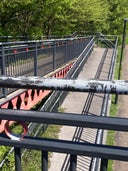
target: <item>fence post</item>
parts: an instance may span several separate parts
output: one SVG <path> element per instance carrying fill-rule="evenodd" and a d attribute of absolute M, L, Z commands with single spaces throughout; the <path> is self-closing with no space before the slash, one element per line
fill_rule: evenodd
<path fill-rule="evenodd" d="M 72 42 L 73 50 L 73 60 L 75 57 L 75 40 L 73 38 Z"/>
<path fill-rule="evenodd" d="M 0 47 L 0 63 L 1 75 L 5 76 L 6 75 L 5 68 L 6 68 L 5 61 L 5 57 L 3 45 L 1 42 Z M 7 88 L 2 88 L 2 93 L 5 98 L 7 95 Z"/>
<path fill-rule="evenodd" d="M 65 65 L 67 62 L 67 40 L 66 39 L 64 44 L 65 46 Z"/>
<path fill-rule="evenodd" d="M 120 79 L 120 76 L 122 65 L 123 51 L 125 47 L 126 31 L 126 23 L 128 20 L 128 19 L 124 19 L 124 23 L 123 34 L 122 41 L 121 54 L 120 61 L 119 72 L 118 79 Z"/>
<path fill-rule="evenodd" d="M 35 76 L 39 75 L 37 73 L 38 66 L 37 64 L 38 54 L 38 49 L 37 42 L 35 42 L 35 50 L 34 63 L 34 76 Z"/>
<path fill-rule="evenodd" d="M 21 149 L 20 148 L 16 148 L 15 146 L 14 150 L 15 158 L 15 171 L 22 171 L 21 162 Z"/>
<path fill-rule="evenodd" d="M 56 62 L 55 64 L 56 54 L 56 41 L 54 41 L 53 48 L 53 71 L 54 71 L 56 67 L 55 68 Z"/>
<path fill-rule="evenodd" d="M 42 154 L 42 171 L 48 171 L 48 151 L 43 151 L 41 152 Z"/>
<path fill-rule="evenodd" d="M 122 42 L 121 53 L 120 60 L 119 69 L 118 80 L 120 80 L 121 75 L 122 63 L 123 53 L 125 46 L 126 32 L 126 24 L 128 20 L 128 18 L 125 18 L 124 21 L 123 34 L 122 38 Z M 117 104 L 118 98 L 118 94 L 116 94 L 115 100 L 115 104 Z"/>
<path fill-rule="evenodd" d="M 101 159 L 101 166 L 100 171 L 107 171 L 108 161 L 108 159 Z"/>
<path fill-rule="evenodd" d="M 70 171 L 76 171 L 77 161 L 77 155 L 70 155 Z"/>

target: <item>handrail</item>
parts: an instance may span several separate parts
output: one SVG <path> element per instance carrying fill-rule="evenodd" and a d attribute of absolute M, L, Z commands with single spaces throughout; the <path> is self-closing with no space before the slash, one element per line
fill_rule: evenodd
<path fill-rule="evenodd" d="M 14 147 L 16 162 L 18 163 L 17 167 L 21 168 L 21 162 L 20 160 L 21 156 L 20 152 L 21 148 L 25 148 L 36 149 L 42 151 L 42 167 L 43 171 L 48 171 L 48 151 L 54 152 L 65 153 L 70 154 L 70 171 L 75 171 L 77 166 L 76 167 L 77 155 L 101 158 L 101 169 L 104 162 L 104 158 L 107 162 L 108 159 L 121 160 L 128 161 L 128 147 L 123 147 L 111 146 L 93 143 L 83 142 L 76 142 L 63 140 L 49 139 L 40 138 L 21 135 L 20 139 L 16 139 L 12 137 L 8 138 L 3 134 L 1 134 L 0 139 L 0 145 L 5 145 Z M 110 80 L 98 80 L 90 79 L 86 80 L 64 79 L 51 78 L 37 77 L 26 77 L 22 76 L 20 77 L 4 76 L 0 76 L 0 87 L 9 87 L 25 89 L 50 90 L 74 91 L 79 92 L 105 93 L 105 96 L 112 94 L 128 94 L 128 80 L 111 80 L 111 78 L 107 78 Z M 32 111 L 4 109 L 0 109 L 0 120 L 8 120 L 8 125 L 5 125 L 5 128 L 9 129 L 9 122 L 13 120 L 21 124 L 25 122 L 43 123 L 50 124 L 65 125 L 77 127 L 84 127 L 103 130 L 106 129 L 106 130 L 123 131 L 128 132 L 128 118 L 115 118 L 103 116 L 95 116 L 83 115 L 67 113 L 58 113 L 54 112 L 50 113 L 51 112 Z M 113 72 L 110 68 L 109 72 Z M 116 55 L 114 52 L 112 56 Z"/>
<path fill-rule="evenodd" d="M 0 87 L 5 87 L 27 89 L 27 88 L 31 89 L 35 88 L 34 89 L 53 90 L 74 91 L 89 92 L 99 93 L 114 94 L 128 94 L 128 81 L 126 80 L 95 80 L 91 79 L 85 80 L 76 79 L 78 80 L 72 79 L 66 79 L 52 78 L 34 77 L 35 76 L 31 77 L 22 76 L 16 77 L 4 76 L 0 76 Z"/>
<path fill-rule="evenodd" d="M 36 111 L 38 112 L 32 111 L 20 110 L 4 109 L 0 109 L 0 119 L 5 119 L 17 121 L 31 122 L 44 123 L 51 124 L 64 125 L 85 127 L 103 129 L 109 130 L 126 131 L 127 133 L 128 129 L 128 119 L 126 118 L 104 117 L 96 116 L 92 116 L 86 115 L 88 116 L 83 115 L 67 113 L 59 113 L 55 112 L 49 113 L 51 112 L 46 112 Z"/>
<path fill-rule="evenodd" d="M 126 147 L 122 147 L 103 145 L 88 143 L 75 142 L 63 140 L 48 139 L 29 137 L 24 137 L 21 141 L 11 140 L 6 137 L 1 135 L 0 138 L 0 144 L 2 145 L 13 146 L 17 148 L 27 148 L 40 150 L 44 151 L 48 151 L 66 153 L 76 155 L 81 155 L 94 157 L 119 160 L 128 161 L 128 152 L 127 154 L 128 148 Z M 108 117 L 86 116 L 80 116 L 76 114 L 69 114 L 61 113 L 63 114 L 56 113 L 42 112 L 28 111 L 14 110 L 4 109 L 0 109 L 0 118 L 2 119 L 6 119 L 28 121 L 26 122 L 32 121 L 40 123 L 60 124 L 65 125 L 75 126 L 79 126 L 104 129 L 110 130 L 127 131 L 128 129 L 128 119 L 126 118 L 114 118 Z"/>

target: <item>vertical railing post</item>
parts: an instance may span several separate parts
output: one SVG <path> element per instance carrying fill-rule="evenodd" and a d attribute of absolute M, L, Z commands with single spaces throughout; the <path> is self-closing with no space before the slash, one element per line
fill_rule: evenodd
<path fill-rule="evenodd" d="M 65 64 L 66 64 L 68 60 L 67 59 L 67 41 L 65 39 Z"/>
<path fill-rule="evenodd" d="M 108 161 L 108 159 L 101 159 L 101 164 L 100 171 L 107 171 Z"/>
<path fill-rule="evenodd" d="M 70 171 L 76 171 L 77 163 L 77 155 L 70 155 Z"/>
<path fill-rule="evenodd" d="M 122 65 L 123 52 L 125 47 L 126 31 L 126 23 L 128 20 L 128 18 L 126 18 L 125 20 L 124 18 L 124 23 L 123 34 L 122 41 L 121 54 L 120 61 L 119 72 L 118 79 L 120 79 L 120 76 Z"/>
<path fill-rule="evenodd" d="M 42 160 L 42 171 L 48 171 L 48 151 L 43 151 L 41 152 Z"/>
<path fill-rule="evenodd" d="M 73 60 L 75 57 L 75 40 L 74 39 L 72 40 L 73 44 Z"/>
<path fill-rule="evenodd" d="M 21 162 L 21 149 L 20 148 L 16 148 L 15 146 L 14 150 L 15 160 L 15 171 L 22 171 Z"/>
<path fill-rule="evenodd" d="M 35 50 L 34 63 L 34 76 L 37 76 L 38 64 L 37 66 L 38 54 L 38 49 L 37 42 L 35 42 Z"/>
<path fill-rule="evenodd" d="M 81 45 L 80 39 L 79 37 L 77 45 L 78 53 L 80 54 L 81 50 L 80 47 L 81 47 L 80 43 Z"/>
<path fill-rule="evenodd" d="M 56 43 L 58 42 L 54 41 L 53 48 L 53 71 L 54 71 L 56 67 L 55 68 L 56 62 L 55 64 L 56 54 Z"/>
<path fill-rule="evenodd" d="M 122 42 L 121 53 L 120 60 L 119 69 L 118 80 L 120 80 L 121 75 L 122 63 L 123 53 L 125 46 L 126 32 L 126 24 L 128 20 L 128 18 L 125 18 L 124 21 L 123 34 L 122 38 Z M 115 99 L 115 103 L 117 103 L 118 99 L 118 95 L 116 95 Z"/>
<path fill-rule="evenodd" d="M 4 48 L 1 42 L 0 47 L 0 63 L 1 75 L 5 76 L 6 74 L 5 67 L 6 69 L 5 60 L 5 55 Z M 7 95 L 7 88 L 2 88 L 2 92 L 4 97 L 8 96 Z"/>

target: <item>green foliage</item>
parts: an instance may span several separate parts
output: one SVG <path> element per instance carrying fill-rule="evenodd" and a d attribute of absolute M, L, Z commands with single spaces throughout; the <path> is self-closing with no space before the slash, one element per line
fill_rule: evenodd
<path fill-rule="evenodd" d="M 27 171 L 25 170 L 30 171 L 41 170 L 41 152 L 36 150 L 28 150 L 25 154 L 22 160 L 23 161 L 22 165 L 23 163 L 23 171 Z M 58 134 L 60 130 L 61 126 L 55 125 L 49 125 L 46 130 L 44 134 L 43 129 L 39 132 L 38 137 L 49 138 L 53 138 L 57 139 L 58 138 Z M 49 157 L 53 154 L 49 153 Z"/>
<path fill-rule="evenodd" d="M 109 12 L 109 18 L 108 23 L 109 21 L 110 27 L 109 32 L 112 34 L 118 34 L 122 33 L 123 29 L 123 26 L 124 18 L 127 18 L 128 14 L 127 5 L 128 7 L 128 1 L 126 0 L 121 1 L 119 0 L 112 0 L 114 1 L 108 0 L 110 14 Z"/>
<path fill-rule="evenodd" d="M 79 33 L 91 34 L 95 34 L 96 32 L 100 32 L 112 34 L 121 34 L 122 32 L 123 19 L 128 16 L 128 9 L 127 11 L 128 1 L 126 0 L 121 1 L 119 0 L 103 0 L 105 1 L 99 0 L 82 0 L 84 1 L 78 0 L 62 0 L 64 1 L 58 0 L 21 0 L 0 0 L 0 35 L 31 36 L 40 36 L 45 35 L 48 37 L 53 34 L 64 35 L 68 35 L 76 31 Z"/>
<path fill-rule="evenodd" d="M 125 42 L 128 46 L 128 34 L 126 34 L 126 42 Z M 126 33 L 128 33 L 128 29 L 127 28 Z"/>
<path fill-rule="evenodd" d="M 8 148 L 4 146 L 0 146 L 0 162 L 4 157 L 4 155 L 8 152 Z"/>
<path fill-rule="evenodd" d="M 87 34 L 89 33 L 93 34 L 97 32 L 103 31 L 106 27 L 106 30 L 108 26 L 107 26 L 106 22 L 108 10 L 107 3 L 97 0 L 89 1 L 91 0 L 86 0 L 80 1 L 82 0 L 76 0 L 75 7 L 76 5 L 76 12 L 75 12 L 77 20 L 77 24 L 76 25 L 78 31 L 79 29 Z M 103 14 L 104 12 L 104 16 Z"/>
<path fill-rule="evenodd" d="M 15 166 L 14 163 L 15 163 L 14 159 L 15 161 L 14 157 L 14 153 L 10 153 L 12 154 L 8 155 L 7 159 L 6 157 L 6 162 L 3 166 L 1 170 L 2 171 L 15 171 Z"/>
<path fill-rule="evenodd" d="M 28 150 L 25 154 L 22 160 L 22 171 L 27 171 L 25 170 L 30 171 L 41 170 L 41 152 L 36 150 Z"/>

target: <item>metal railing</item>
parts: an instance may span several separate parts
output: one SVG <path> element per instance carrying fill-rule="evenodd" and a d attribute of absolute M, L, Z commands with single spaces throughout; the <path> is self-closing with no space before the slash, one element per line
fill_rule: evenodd
<path fill-rule="evenodd" d="M 49 151 L 53 152 L 66 153 L 70 155 L 70 165 L 69 169 L 72 171 L 76 171 L 77 165 L 77 155 L 89 156 L 93 158 L 101 159 L 100 171 L 107 171 L 107 164 L 109 159 L 120 160 L 124 160 L 128 161 L 128 156 L 125 151 L 127 148 L 111 146 L 102 145 L 102 142 L 98 144 L 84 143 L 61 140 L 47 139 L 39 138 L 35 138 L 28 136 L 24 137 L 24 138 L 17 141 L 13 139 L 12 140 L 8 139 L 5 135 L 1 134 L 2 135 L 0 138 L 1 145 L 14 146 L 15 156 L 15 170 L 17 171 L 22 169 L 22 165 L 21 163 L 22 159 L 21 154 L 21 149 L 24 148 L 40 150 L 41 151 L 42 167 L 41 169 L 44 171 L 48 171 L 48 153 Z M 0 87 L 10 87 L 23 88 L 45 89 L 67 91 L 83 91 L 88 92 L 105 93 L 107 97 L 110 94 L 127 94 L 128 92 L 127 86 L 127 82 L 114 80 L 113 81 L 91 80 L 79 80 L 57 79 L 54 78 L 50 79 L 46 79 L 39 77 L 10 77 L 0 77 Z M 58 113 L 42 112 L 21 111 L 17 110 L 12 110 L 0 109 L 0 119 L 6 119 L 10 120 L 32 122 L 49 124 L 66 125 L 78 127 L 87 127 L 96 129 L 100 129 L 102 132 L 104 129 L 111 130 L 127 131 L 127 119 L 114 118 L 104 117 L 87 116 L 81 117 L 81 115 L 66 114 L 62 113 L 62 115 Z M 85 49 L 83 54 L 82 52 L 79 63 L 81 69 L 82 65 L 83 65 L 82 60 L 87 60 L 88 55 L 92 51 L 94 40 L 92 39 Z M 112 65 L 110 72 L 112 76 L 113 70 L 113 64 L 115 59 L 117 46 L 113 52 Z M 78 63 L 74 65 L 76 65 L 76 69 L 72 71 L 73 75 L 77 77 L 78 72 L 79 68 L 77 68 Z M 84 55 L 87 57 L 83 58 Z M 125 156 L 125 159 L 122 158 Z"/>
<path fill-rule="evenodd" d="M 95 41 L 94 42 L 94 38 L 91 39 L 91 40 L 79 56 L 73 65 L 73 66 L 66 75 L 65 78 L 68 79 L 73 79 L 77 78 L 77 77 L 79 74 L 81 70 L 81 69 L 88 59 L 93 50 Z M 67 94 L 67 92 L 63 91 L 53 91 L 53 93 L 51 95 L 46 101 L 43 105 L 40 110 L 43 111 L 56 111 L 59 106 L 60 106 Z"/>
<path fill-rule="evenodd" d="M 81 68 L 87 60 L 91 53 L 93 49 L 94 45 L 94 38 L 91 39 L 91 40 L 80 55 L 79 56 L 73 65 L 73 67 L 69 70 L 67 76 L 66 74 L 66 78 L 76 78 L 79 73 L 81 69 Z M 41 110 L 46 110 L 50 109 L 50 112 L 54 107 L 54 111 L 63 100 L 66 94 L 66 92 L 64 92 L 54 91 L 50 97 L 44 105 Z M 28 136 L 33 134 L 33 132 L 34 132 L 34 136 L 36 136 L 37 132 L 39 132 L 39 130 L 41 130 L 45 131 L 47 126 L 46 124 L 30 123 L 30 128 L 28 125 L 29 129 L 29 132 L 27 134 Z M 9 153 L 3 156 L 5 156 L 3 160 L 2 159 L 0 167 L 2 168 L 4 164 L 6 161 L 8 154 L 12 153 L 12 152 L 14 148 L 11 148 L 9 152 L 7 152 Z M 34 131 L 35 130 L 35 126 L 37 129 L 37 125 L 39 125 L 39 129 L 38 127 L 37 131 Z M 24 153 L 28 150 L 23 151 L 25 152 L 22 151 L 22 155 L 23 157 Z M 54 77 L 57 77 L 58 73 L 57 76 L 55 73 Z M 1 124 L 2 126 L 2 121 Z"/>
<path fill-rule="evenodd" d="M 89 37 L 85 37 L 61 39 L 52 39 L 43 41 L 41 40 L 36 41 L 6 42 L 0 44 L 0 75 L 13 76 L 20 76 L 24 75 L 31 76 L 43 76 L 56 69 L 64 65 L 75 58 L 77 58 L 84 49 L 92 39 L 94 37 L 90 36 Z M 1 89 L 0 92 L 0 96 L 4 96 L 14 90 L 10 89 Z"/>
<path fill-rule="evenodd" d="M 0 139 L 0 145 L 13 146 L 15 150 L 15 165 L 16 171 L 22 170 L 21 159 L 21 149 L 24 148 L 40 150 L 42 154 L 41 156 L 42 170 L 47 171 L 48 169 L 48 153 L 49 151 L 53 152 L 70 154 L 70 171 L 76 171 L 77 163 L 77 156 L 79 155 L 100 158 L 101 160 L 100 171 L 107 171 L 107 164 L 109 159 L 113 160 L 117 160 L 128 161 L 128 147 L 111 146 L 107 145 L 97 144 L 82 142 L 74 142 L 70 141 L 53 139 L 41 138 L 27 136 L 20 140 L 10 139 L 3 134 L 1 134 Z M 110 130 L 119 131 L 123 131 L 128 132 L 128 118 L 118 118 L 94 116 L 81 115 L 77 114 L 72 114 L 43 112 L 16 110 L 4 109 L 0 109 L 0 119 L 5 120 L 10 120 L 26 122 L 31 122 L 51 124 L 64 125 L 79 127 L 86 127 L 95 129 Z M 18 88 L 26 88 L 30 86 L 34 88 L 42 89 L 51 89 L 67 91 L 75 91 L 90 92 L 111 94 L 128 94 L 128 81 L 119 80 L 121 81 L 114 80 L 110 81 L 94 80 L 72 80 L 58 79 L 52 78 L 46 79 L 30 78 L 23 79 L 19 78 L 9 78 L 1 77 L 0 83 L 1 87 L 5 86 L 11 87 L 11 85 L 8 81 L 8 78 L 14 86 Z M 22 83 L 20 82 L 22 79 Z"/>
<path fill-rule="evenodd" d="M 114 35 L 105 35 L 101 33 L 97 33 L 97 37 L 100 42 L 102 42 L 102 45 L 103 43 L 106 47 L 113 48 L 115 47 L 115 42 L 116 44 L 115 40 L 116 42 L 116 37 L 118 36 Z"/>

